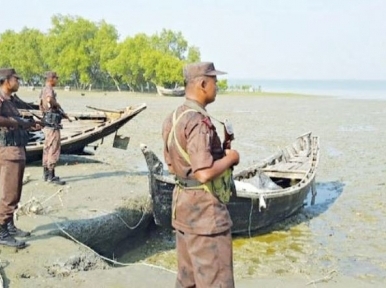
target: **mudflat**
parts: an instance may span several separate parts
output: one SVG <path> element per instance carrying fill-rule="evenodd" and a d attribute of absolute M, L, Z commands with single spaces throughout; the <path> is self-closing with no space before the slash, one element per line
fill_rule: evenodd
<path fill-rule="evenodd" d="M 255 96 L 218 95 L 216 101 L 208 106 L 208 112 L 218 119 L 231 119 L 236 138 L 232 145 L 241 154 L 240 169 L 269 156 L 281 147 L 290 143 L 298 136 L 309 131 L 320 137 L 321 157 L 317 173 L 317 196 L 315 206 L 308 205 L 298 214 L 263 234 L 249 235 L 234 238 L 234 263 L 236 287 L 382 287 L 386 282 L 386 250 L 384 241 L 386 234 L 385 174 L 386 166 L 386 101 L 357 100 L 310 96 L 272 94 Z M 173 235 L 151 232 L 139 242 L 129 238 L 106 257 L 127 264 L 126 266 L 106 262 L 79 243 L 51 233 L 62 221 L 93 218 L 110 212 L 140 197 L 147 199 L 148 189 L 147 166 L 140 150 L 140 144 L 145 143 L 162 158 L 161 124 L 168 113 L 183 102 L 184 98 L 129 93 L 107 92 L 66 92 L 58 90 L 59 101 L 67 111 L 86 111 L 86 105 L 110 109 L 120 108 L 145 102 L 148 108 L 119 130 L 119 134 L 130 137 L 128 150 L 112 148 L 113 136 L 106 137 L 94 152 L 93 156 L 62 155 L 56 174 L 68 183 L 64 186 L 53 186 L 43 182 L 41 163 L 35 162 L 28 165 L 25 172 L 29 181 L 24 185 L 21 206 L 35 198 L 43 208 L 41 214 L 20 212 L 16 224 L 21 228 L 31 230 L 33 235 L 28 239 L 29 247 L 20 251 L 0 246 L 1 273 L 6 287 L 173 287 L 176 275 L 176 265 Z M 18 95 L 27 101 L 36 101 L 39 92 L 21 90 Z"/>

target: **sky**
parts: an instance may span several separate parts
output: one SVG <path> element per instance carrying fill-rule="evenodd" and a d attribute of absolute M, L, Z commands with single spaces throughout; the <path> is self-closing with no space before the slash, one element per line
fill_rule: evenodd
<path fill-rule="evenodd" d="M 0 34 L 8 29 L 19 31 L 24 27 L 35 28 L 47 33 L 51 25 L 51 17 L 56 14 L 79 16 L 95 22 L 102 20 L 115 26 L 120 35 L 120 39 L 140 33 L 152 34 L 160 32 L 163 28 L 181 32 L 190 45 L 199 47 L 202 61 L 213 61 L 217 69 L 228 72 L 228 78 L 239 79 L 372 79 L 386 80 L 386 0 L 220 0 L 109 0 L 57 0 L 53 1 L 41 0 L 11 0 L 5 7 L 13 7 L 0 15 Z"/>

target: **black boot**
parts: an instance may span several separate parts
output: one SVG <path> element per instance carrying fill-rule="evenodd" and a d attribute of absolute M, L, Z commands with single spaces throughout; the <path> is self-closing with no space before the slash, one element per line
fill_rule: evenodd
<path fill-rule="evenodd" d="M 7 224 L 2 224 L 4 225 L 0 225 L 0 245 L 3 245 L 16 248 L 21 249 L 26 247 L 26 243 L 23 241 L 16 240 L 9 232 L 7 228 Z"/>
<path fill-rule="evenodd" d="M 7 223 L 7 227 L 9 234 L 15 237 L 28 237 L 32 234 L 29 232 L 27 232 L 22 230 L 18 228 L 14 225 L 14 220 L 12 219 L 11 221 Z"/>
<path fill-rule="evenodd" d="M 54 170 L 49 170 L 48 173 L 48 177 L 47 181 L 50 183 L 59 185 L 63 185 L 67 182 L 64 181 L 61 181 L 59 177 L 55 176 L 55 170 L 53 169 Z"/>
<path fill-rule="evenodd" d="M 49 172 L 48 174 L 48 168 L 47 167 L 43 167 L 43 180 L 46 181 L 48 180 L 48 176 Z"/>

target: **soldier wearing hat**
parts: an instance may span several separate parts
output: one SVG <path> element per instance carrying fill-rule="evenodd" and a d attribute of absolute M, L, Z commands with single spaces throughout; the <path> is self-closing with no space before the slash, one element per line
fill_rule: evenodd
<path fill-rule="evenodd" d="M 27 247 L 24 241 L 17 240 L 13 237 L 26 237 L 30 236 L 30 232 L 25 232 L 16 227 L 14 223 L 14 213 L 21 198 L 22 184 L 26 158 L 25 147 L 29 139 L 28 129 L 37 128 L 38 123 L 33 121 L 27 121 L 21 118 L 13 97 L 10 95 L 18 90 L 19 86 L 19 77 L 13 68 L 2 68 L 0 71 L 0 245 L 4 245 L 19 248 Z"/>
<path fill-rule="evenodd" d="M 208 104 L 215 101 L 217 89 L 217 76 L 226 73 L 216 70 L 212 62 L 200 62 L 186 65 L 183 71 L 185 83 L 185 102 L 168 116 L 163 123 L 164 158 L 169 170 L 176 178 L 176 185 L 173 192 L 172 215 L 172 224 L 176 231 L 176 244 L 178 263 L 178 271 L 176 287 L 234 287 L 233 269 L 232 240 L 230 231 L 232 224 L 226 205 L 233 191 L 231 175 L 231 167 L 239 163 L 239 155 L 237 151 L 229 149 L 224 149 L 215 127 L 212 122 L 212 118 L 205 109 Z"/>
<path fill-rule="evenodd" d="M 55 87 L 59 78 L 56 72 L 52 71 L 45 72 L 46 86 L 43 88 L 39 97 L 40 101 L 40 110 L 42 111 L 45 124 L 43 131 L 45 136 L 42 161 L 43 169 L 43 180 L 53 184 L 64 185 L 66 181 L 62 181 L 59 177 L 55 175 L 55 167 L 58 160 L 59 160 L 61 147 L 61 138 L 60 129 L 62 128 L 61 123 L 62 118 L 65 118 L 72 122 L 63 110 L 57 100 L 57 95 L 53 88 Z"/>

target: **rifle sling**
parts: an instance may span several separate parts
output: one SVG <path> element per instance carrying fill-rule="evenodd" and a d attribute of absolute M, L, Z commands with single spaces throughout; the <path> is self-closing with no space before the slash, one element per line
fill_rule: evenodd
<path fill-rule="evenodd" d="M 215 120 L 216 121 L 223 125 L 225 123 L 217 119 L 212 116 L 204 109 L 194 101 L 189 99 L 188 99 L 182 104 L 190 108 L 195 110 L 205 116 Z"/>

